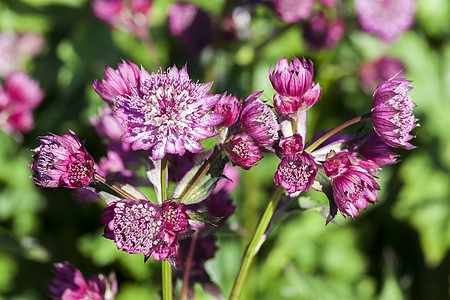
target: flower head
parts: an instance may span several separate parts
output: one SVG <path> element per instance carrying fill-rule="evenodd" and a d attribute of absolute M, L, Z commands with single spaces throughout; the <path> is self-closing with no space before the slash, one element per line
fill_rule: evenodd
<path fill-rule="evenodd" d="M 274 97 L 274 106 L 277 113 L 283 115 L 293 113 L 300 109 L 305 110 L 309 108 L 317 102 L 321 94 L 322 89 L 320 85 L 313 82 L 313 75 L 314 75 L 312 62 L 305 59 L 301 61 L 294 56 L 291 63 L 284 57 L 276 63 L 274 70 L 269 69 L 269 78 L 273 86 L 277 93 Z"/>
<path fill-rule="evenodd" d="M 392 79 L 382 82 L 375 91 L 372 97 L 372 118 L 374 130 L 383 141 L 388 145 L 395 148 L 403 148 L 409 150 L 415 147 L 408 142 L 415 136 L 410 135 L 410 131 L 414 129 L 417 125 L 417 120 L 413 114 L 413 110 L 417 105 L 406 94 L 413 88 L 409 85 L 410 81 L 401 79 Z"/>
<path fill-rule="evenodd" d="M 95 300 L 113 300 L 115 295 L 117 292 L 117 281 L 114 273 L 111 273 L 107 278 L 103 274 L 93 275 L 89 277 L 87 282 L 81 272 L 68 262 L 54 263 L 55 275 L 52 281 L 48 286 L 48 288 L 51 294 L 50 298 L 54 300 L 92 299 Z"/>
<path fill-rule="evenodd" d="M 170 200 L 166 200 L 161 204 L 160 208 L 160 213 L 165 223 L 165 230 L 169 230 L 177 233 L 182 234 L 187 232 L 187 228 L 189 216 L 186 212 L 186 205 L 182 203 L 178 203 Z"/>
<path fill-rule="evenodd" d="M 288 23 L 294 23 L 302 19 L 307 19 L 311 15 L 313 8 L 314 4 L 314 0 L 273 0 L 273 4 L 275 12 L 279 15 L 281 19 Z"/>
<path fill-rule="evenodd" d="M 234 136 L 228 144 L 227 151 L 231 161 L 236 165 L 244 169 L 244 170 L 248 170 L 263 158 L 261 151 L 258 146 L 255 142 L 249 135 L 243 134 L 239 134 Z"/>
<path fill-rule="evenodd" d="M 350 152 L 346 151 L 335 153 L 334 154 L 332 150 L 327 156 L 327 160 L 326 160 L 323 165 L 326 176 L 327 176 L 333 179 L 341 175 L 348 170 L 351 164 L 351 156 Z"/>
<path fill-rule="evenodd" d="M 104 210 L 106 214 L 102 218 L 101 222 L 106 224 L 104 233 L 104 237 L 115 241 L 117 248 L 130 253 L 142 253 L 147 257 L 162 250 L 157 247 L 162 243 L 167 242 L 164 238 L 164 221 L 161 217 L 158 206 L 147 200 L 142 200 L 136 201 L 128 199 L 124 199 L 117 202 L 111 202 Z"/>
<path fill-rule="evenodd" d="M 282 150 L 282 154 L 286 155 L 287 154 L 292 154 L 301 153 L 303 150 L 303 139 L 301 135 L 296 133 L 292 136 L 286 137 L 281 137 L 280 142 L 279 140 L 279 145 Z"/>
<path fill-rule="evenodd" d="M 274 181 L 276 185 L 280 185 L 284 187 L 288 193 L 294 193 L 300 191 L 307 191 L 312 185 L 318 170 L 318 168 L 312 156 L 306 152 L 303 152 L 299 154 L 288 154 L 282 158 L 274 177 Z"/>
<path fill-rule="evenodd" d="M 105 65 L 105 71 L 106 79 L 100 79 L 102 80 L 95 79 L 92 84 L 93 88 L 94 88 L 101 98 L 109 102 L 115 102 L 117 96 L 126 97 L 130 95 L 132 88 L 139 88 L 139 83 L 140 69 L 134 64 L 130 62 L 121 61 L 123 62 L 118 64 L 118 68 L 119 69 L 115 70 Z"/>
<path fill-rule="evenodd" d="M 32 157 L 36 160 L 28 166 L 37 173 L 31 177 L 37 186 L 50 188 L 64 185 L 69 188 L 73 188 L 84 187 L 88 185 L 94 176 L 94 160 L 87 152 L 84 146 L 74 132 L 69 130 L 68 134 L 60 136 L 52 134 L 52 135 L 40 137 L 41 145 L 33 150 L 36 154 Z"/>
<path fill-rule="evenodd" d="M 381 189 L 372 176 L 370 176 L 366 170 L 358 166 L 353 165 L 348 167 L 348 169 L 333 179 L 332 188 L 336 205 L 344 216 L 348 215 L 353 218 L 359 216 L 359 209 L 365 210 L 367 207 L 367 203 L 373 203 L 378 201 L 378 195 L 375 191 Z"/>
<path fill-rule="evenodd" d="M 355 0 L 354 4 L 359 23 L 365 31 L 375 34 L 386 41 L 393 41 L 411 27 L 414 21 L 414 16 L 416 12 L 416 0 L 392 0 L 388 1 L 384 0 Z"/>
<path fill-rule="evenodd" d="M 225 116 L 224 121 L 219 125 L 225 127 L 229 127 L 235 123 L 238 119 L 242 109 L 242 102 L 236 96 L 228 95 L 225 92 L 220 98 L 214 108 L 214 113 L 216 113 Z"/>
<path fill-rule="evenodd" d="M 139 75 L 139 83 L 129 85 L 131 91 L 129 95 L 115 94 L 114 98 L 117 106 L 114 114 L 122 120 L 122 125 L 128 129 L 122 136 L 122 141 L 131 144 L 133 150 L 151 150 L 153 160 L 160 160 L 168 153 L 182 155 L 188 150 L 193 153 L 197 153 L 203 149 L 199 141 L 212 136 L 217 133 L 208 127 L 219 125 L 223 120 L 223 115 L 208 113 L 219 100 L 218 96 L 208 94 L 211 84 L 204 84 L 192 83 L 185 67 L 179 71 L 175 66 L 164 72 L 150 74 L 142 68 Z M 118 84 L 126 83 L 123 76 L 116 76 L 115 79 L 108 80 L 111 86 L 115 86 L 114 82 L 118 80 Z"/>
<path fill-rule="evenodd" d="M 278 135 L 279 125 L 276 116 L 267 104 L 258 98 L 261 94 L 261 92 L 257 92 L 250 95 L 244 102 L 240 118 L 240 124 L 242 132 L 250 136 L 262 151 L 267 151 L 272 152 L 272 146 L 278 139 Z"/>

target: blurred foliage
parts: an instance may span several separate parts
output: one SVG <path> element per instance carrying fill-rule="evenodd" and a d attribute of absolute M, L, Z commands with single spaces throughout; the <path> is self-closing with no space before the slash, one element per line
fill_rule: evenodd
<path fill-rule="evenodd" d="M 35 129 L 20 143 L 0 131 L 0 299 L 40 299 L 49 297 L 46 287 L 52 277 L 52 263 L 67 260 L 87 274 L 116 270 L 119 282 L 118 299 L 156 299 L 160 290 L 160 264 L 150 260 L 146 263 L 141 255 L 130 255 L 116 249 L 113 242 L 102 237 L 103 228 L 100 222 L 104 203 L 80 204 L 72 192 L 64 189 L 44 190 L 36 188 L 30 179 L 31 150 L 37 146 L 36 137 L 51 132 L 59 134 L 70 128 L 86 141 L 87 148 L 96 159 L 104 154 L 101 142 L 88 120 L 103 103 L 91 87 L 92 79 L 102 77 L 105 64 L 114 67 L 124 58 L 150 70 L 173 65 L 182 66 L 186 64 L 192 80 L 214 81 L 213 90 L 218 93 L 226 91 L 244 99 L 253 91 L 264 90 L 262 97 L 270 103 L 273 93 L 268 76 L 269 67 L 282 57 L 306 57 L 314 60 L 315 78 L 324 88 L 321 100 L 310 110 L 308 122 L 308 139 L 320 130 L 331 127 L 370 109 L 371 95 L 362 91 L 357 71 L 360 62 L 387 54 L 400 58 L 406 67 L 407 78 L 413 81 L 412 99 L 419 105 L 415 111 L 421 125 L 413 142 L 418 148 L 409 152 L 399 151 L 401 162 L 382 171 L 380 175 L 380 203 L 372 205 L 355 220 L 337 217 L 337 223 L 326 226 L 324 217 L 315 210 L 292 213 L 274 227 L 255 262 L 241 299 L 449 299 L 450 245 L 450 101 L 450 2 L 446 0 L 419 0 L 415 26 L 392 45 L 384 44 L 377 38 L 359 30 L 349 1 L 342 1 L 351 7 L 340 13 L 348 19 L 346 36 L 335 48 L 311 51 L 301 37 L 302 26 L 288 25 L 279 20 L 267 5 L 258 5 L 252 15 L 251 36 L 231 42 L 216 42 L 197 55 L 185 53 L 167 29 L 167 9 L 172 1 L 155 0 L 150 30 L 161 59 L 159 66 L 138 38 L 128 33 L 110 30 L 107 25 L 93 17 L 89 0 L 1 0 L 0 5 L 0 31 L 35 31 L 43 34 L 46 41 L 44 52 L 24 67 L 41 85 L 47 96 L 35 114 Z M 227 296 L 231 289 L 245 247 L 269 196 L 278 159 L 268 155 L 258 166 L 242 173 L 240 188 L 232 196 L 238 206 L 229 226 L 217 232 L 218 252 L 206 266 L 213 280 Z M 193 0 L 218 20 L 225 7 L 251 1 Z M 326 206 L 328 201 L 320 193 L 309 192 L 304 195 Z M 209 295 L 196 285 L 196 299 L 210 299 Z"/>

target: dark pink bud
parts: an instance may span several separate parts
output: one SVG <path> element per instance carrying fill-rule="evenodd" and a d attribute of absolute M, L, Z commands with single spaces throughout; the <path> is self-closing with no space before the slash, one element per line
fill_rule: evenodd
<path fill-rule="evenodd" d="M 347 171 L 351 164 L 351 153 L 347 151 L 343 151 L 343 152 L 336 153 L 330 152 L 327 156 L 327 158 L 323 165 L 326 175 L 331 178 L 335 178 L 339 176 L 343 173 Z"/>
<path fill-rule="evenodd" d="M 318 49 L 333 47 L 342 39 L 345 34 L 345 24 L 343 20 L 337 19 L 333 20 L 329 20 L 325 17 L 323 13 L 319 13 L 305 24 L 303 32 L 303 37 L 307 43 L 310 48 L 315 50 Z"/>
<path fill-rule="evenodd" d="M 33 157 L 36 161 L 29 165 L 31 169 L 35 171 L 35 175 L 31 176 L 37 186 L 51 188 L 64 185 L 69 188 L 75 188 L 87 186 L 93 178 L 94 174 L 94 160 L 87 152 L 84 146 L 74 132 L 69 130 L 68 134 L 60 136 L 54 135 L 40 137 L 41 145 L 32 151 L 36 153 Z"/>
<path fill-rule="evenodd" d="M 288 193 L 294 193 L 300 191 L 307 191 L 312 185 L 318 170 L 318 168 L 313 158 L 310 154 L 304 152 L 300 154 L 289 154 L 282 158 L 274 177 L 274 181 L 276 185 L 280 185 L 284 187 Z"/>
<path fill-rule="evenodd" d="M 322 89 L 321 85 L 313 83 L 313 66 L 312 61 L 308 62 L 305 58 L 301 61 L 294 56 L 291 63 L 284 57 L 276 63 L 274 70 L 269 69 L 269 78 L 273 86 L 277 93 L 274 97 L 274 106 L 277 113 L 281 115 L 290 114 L 295 112 L 298 110 L 306 110 L 316 103 L 320 97 Z"/>
<path fill-rule="evenodd" d="M 261 96 L 261 92 L 257 92 L 250 95 L 244 102 L 242 112 L 240 118 L 241 131 L 250 136 L 262 151 L 267 151 L 272 152 L 272 146 L 278 139 L 278 135 L 279 125 L 276 116 L 268 105 L 257 97 Z"/>
<path fill-rule="evenodd" d="M 177 233 L 182 234 L 187 232 L 187 228 L 189 216 L 186 212 L 186 205 L 183 203 L 179 203 L 169 200 L 165 200 L 161 205 L 159 209 L 161 216 L 165 223 L 165 230 L 170 230 Z"/>
<path fill-rule="evenodd" d="M 246 170 L 248 170 L 263 158 L 260 149 L 251 137 L 245 134 L 239 134 L 234 136 L 232 140 L 229 143 L 227 148 L 230 159 L 234 164 Z"/>
<path fill-rule="evenodd" d="M 279 142 L 279 146 L 282 148 L 283 152 L 282 154 L 286 155 L 289 154 L 297 154 L 302 152 L 303 150 L 303 139 L 301 135 L 296 133 L 292 136 L 286 137 L 281 137 L 280 141 Z"/>
<path fill-rule="evenodd" d="M 241 112 L 242 108 L 242 101 L 237 98 L 236 96 L 228 95 L 225 92 L 220 98 L 218 102 L 214 108 L 214 113 L 222 115 L 225 117 L 224 121 L 219 125 L 224 127 L 228 127 L 234 124 L 237 120 Z"/>

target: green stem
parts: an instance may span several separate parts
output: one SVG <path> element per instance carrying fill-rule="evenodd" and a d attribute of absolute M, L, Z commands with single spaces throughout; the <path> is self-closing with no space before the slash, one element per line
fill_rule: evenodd
<path fill-rule="evenodd" d="M 108 183 L 106 179 L 100 175 L 96 173 L 95 172 L 94 177 L 95 179 L 108 187 L 113 190 L 124 198 L 126 199 L 139 200 L 133 195 L 124 190 L 118 186 L 117 185 Z"/>
<path fill-rule="evenodd" d="M 172 277 L 172 268 L 171 264 L 167 261 L 162 261 L 162 276 L 163 300 L 172 300 L 173 296 Z M 161 200 L 163 201 L 167 199 L 167 185 L 166 181 L 167 173 L 167 159 L 163 158 L 161 161 L 161 178 L 160 176 L 161 184 Z"/>
<path fill-rule="evenodd" d="M 172 286 L 172 267 L 170 263 L 166 260 L 162 260 L 162 272 L 163 292 L 163 299 L 166 300 L 171 300 L 173 299 Z"/>
<path fill-rule="evenodd" d="M 362 115 L 349 120 L 336 127 L 329 131 L 306 148 L 305 151 L 309 153 L 313 151 L 324 142 L 329 138 L 340 131 L 347 127 L 363 120 L 371 117 L 371 113 L 367 113 L 367 114 Z"/>
<path fill-rule="evenodd" d="M 277 186 L 269 201 L 269 202 L 265 210 L 260 219 L 253 236 L 247 248 L 243 259 L 230 296 L 229 300 L 237 300 L 240 296 L 242 291 L 252 262 L 263 242 L 262 237 L 266 231 L 270 221 L 275 211 L 277 205 L 284 191 L 284 188 L 280 186 Z"/>

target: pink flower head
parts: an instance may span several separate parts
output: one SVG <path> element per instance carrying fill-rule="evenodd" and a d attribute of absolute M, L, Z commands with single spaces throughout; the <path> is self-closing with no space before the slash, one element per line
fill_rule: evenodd
<path fill-rule="evenodd" d="M 409 84 L 409 80 L 397 79 L 392 78 L 381 83 L 375 91 L 372 97 L 372 114 L 373 128 L 380 138 L 388 145 L 395 148 L 403 148 L 409 150 L 415 147 L 408 142 L 415 136 L 410 135 L 410 131 L 414 129 L 417 125 L 417 120 L 413 114 L 413 109 L 417 106 L 410 98 L 407 94 L 412 88 Z"/>
<path fill-rule="evenodd" d="M 312 156 L 306 152 L 303 152 L 299 154 L 288 154 L 282 158 L 274 177 L 274 181 L 276 185 L 280 185 L 285 188 L 288 193 L 294 193 L 300 191 L 308 191 L 314 182 L 315 177 L 318 171 L 318 168 Z"/>
<path fill-rule="evenodd" d="M 68 262 L 54 263 L 55 275 L 52 281 L 48 286 L 50 294 L 50 298 L 54 300 L 67 300 L 82 299 L 105 300 L 113 300 L 115 295 L 117 292 L 117 281 L 114 273 L 111 273 L 107 278 L 102 274 L 94 275 L 90 276 L 87 282 L 82 274 L 82 273 Z"/>
<path fill-rule="evenodd" d="M 222 115 L 225 117 L 224 121 L 219 125 L 225 127 L 229 127 L 235 123 L 238 119 L 242 109 L 242 102 L 236 96 L 228 95 L 225 92 L 220 98 L 214 108 L 214 113 Z"/>
<path fill-rule="evenodd" d="M 213 24 L 210 15 L 205 11 L 199 7 L 191 3 L 185 2 L 176 2 L 169 7 L 168 26 L 170 31 L 173 36 L 180 38 L 183 45 L 186 50 L 193 53 L 199 52 L 207 45 L 211 42 L 213 35 Z"/>
<path fill-rule="evenodd" d="M 302 19 L 307 19 L 311 15 L 313 8 L 314 4 L 314 0 L 273 0 L 273 4 L 275 12 L 279 15 L 281 19 L 288 23 L 294 23 Z"/>
<path fill-rule="evenodd" d="M 40 88 L 38 82 L 32 79 L 24 72 L 20 71 L 9 73 L 5 79 L 5 84 L 4 89 L 0 84 L 0 127 L 6 132 L 10 134 L 16 134 L 22 132 L 28 132 L 34 127 L 33 113 L 33 109 L 37 107 L 42 101 L 44 97 L 44 93 Z"/>
<path fill-rule="evenodd" d="M 297 154 L 302 152 L 303 150 L 303 139 L 301 135 L 296 133 L 292 136 L 286 137 L 281 137 L 279 144 L 280 148 L 282 148 L 282 154 L 286 155 L 289 154 Z"/>
<path fill-rule="evenodd" d="M 229 143 L 227 149 L 230 160 L 236 165 L 244 169 L 244 170 L 248 170 L 264 157 L 262 155 L 260 149 L 253 139 L 249 135 L 243 134 L 239 134 L 234 136 Z"/>
<path fill-rule="evenodd" d="M 320 85 L 313 82 L 313 65 L 312 61 L 307 62 L 306 59 L 300 60 L 294 57 L 291 63 L 284 57 L 276 63 L 274 70 L 269 69 L 269 77 L 272 84 L 277 93 L 274 97 L 274 106 L 277 113 L 281 115 L 293 113 L 300 109 L 305 110 L 309 108 L 317 102 L 320 97 L 322 88 Z"/>
<path fill-rule="evenodd" d="M 362 87 L 366 90 L 372 90 L 376 88 L 380 83 L 394 76 L 400 77 L 400 78 L 405 76 L 405 67 L 402 62 L 398 59 L 394 57 L 383 56 L 373 61 L 364 62 L 359 68 L 359 74 L 361 81 Z"/>
<path fill-rule="evenodd" d="M 413 25 L 416 11 L 416 0 L 355 0 L 354 4 L 359 23 L 364 30 L 370 33 L 372 33 L 389 42 L 394 40 L 400 36 Z"/>
<path fill-rule="evenodd" d="M 219 124 L 224 120 L 222 115 L 209 112 L 219 100 L 219 96 L 207 94 L 211 87 L 211 83 L 204 84 L 192 83 L 185 67 L 179 71 L 175 66 L 165 72 L 161 72 L 149 74 L 146 70 L 141 69 L 139 87 L 133 87 L 130 95 L 126 96 L 119 95 L 115 97 L 117 106 L 115 113 L 122 121 L 122 125 L 128 129 L 122 136 L 122 141 L 131 144 L 132 150 L 150 150 L 152 154 L 152 160 L 158 160 L 164 158 L 167 153 L 182 155 L 187 151 L 197 153 L 203 149 L 199 141 L 215 135 L 215 131 L 209 128 Z"/>
<path fill-rule="evenodd" d="M 165 200 L 161 205 L 159 209 L 161 216 L 165 223 L 165 230 L 169 230 L 176 233 L 182 234 L 187 232 L 187 228 L 189 216 L 186 212 L 187 206 L 183 203 L 179 203 L 169 200 Z"/>
<path fill-rule="evenodd" d="M 363 142 L 359 146 L 358 151 L 364 158 L 372 161 L 378 165 L 381 166 L 394 164 L 398 162 L 397 159 L 399 155 L 392 152 L 392 148 L 385 144 L 383 140 L 372 130 L 367 136 L 363 137 Z"/>
<path fill-rule="evenodd" d="M 319 49 L 333 47 L 344 37 L 345 33 L 345 25 L 344 21 L 340 19 L 328 20 L 323 13 L 319 13 L 315 16 L 305 24 L 303 32 L 303 37 L 310 49 Z"/>
<path fill-rule="evenodd" d="M 52 134 L 52 135 L 40 137 L 41 145 L 33 150 L 36 154 L 32 157 L 36 160 L 28 166 L 37 173 L 31 176 L 37 186 L 51 188 L 64 185 L 69 188 L 76 188 L 88 186 L 94 175 L 94 160 L 87 152 L 84 146 L 74 132 L 69 129 L 68 134 L 60 136 Z"/>
<path fill-rule="evenodd" d="M 276 116 L 268 105 L 258 98 L 262 92 L 257 92 L 250 95 L 244 102 L 242 112 L 240 118 L 240 124 L 242 132 L 250 136 L 260 148 L 263 151 L 267 151 L 272 152 L 272 146 L 278 139 L 278 135 L 279 125 Z"/>
<path fill-rule="evenodd" d="M 359 216 L 358 208 L 365 210 L 367 207 L 367 203 L 373 203 L 378 201 L 378 196 L 376 190 L 381 189 L 372 176 L 370 176 L 366 170 L 358 166 L 350 166 L 349 169 L 333 179 L 332 186 L 335 203 L 343 215 L 348 215 L 353 218 Z"/>
<path fill-rule="evenodd" d="M 139 88 L 139 83 L 140 69 L 134 64 L 130 62 L 121 61 L 123 62 L 118 64 L 118 68 L 119 69 L 115 70 L 105 65 L 105 71 L 106 79 L 100 79 L 102 80 L 95 79 L 92 84 L 93 88 L 94 88 L 101 98 L 109 102 L 115 102 L 118 96 L 125 97 L 131 95 L 132 88 Z"/>
<path fill-rule="evenodd" d="M 351 153 L 347 151 L 341 151 L 343 152 L 334 153 L 332 150 L 327 156 L 327 158 L 323 165 L 326 176 L 327 176 L 333 179 L 341 175 L 348 170 L 351 164 Z"/>
<path fill-rule="evenodd" d="M 106 225 L 103 237 L 114 240 L 118 249 L 134 254 L 143 253 L 146 258 L 153 256 L 155 260 L 166 259 L 175 253 L 176 249 L 177 236 L 165 231 L 165 222 L 159 211 L 158 205 L 153 204 L 147 200 L 142 200 L 136 201 L 128 199 L 124 199 L 117 202 L 110 202 L 104 210 L 106 214 L 102 218 L 101 222 Z"/>

